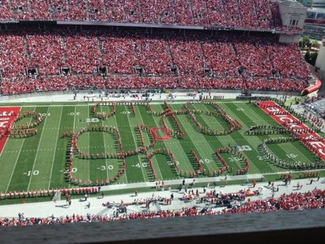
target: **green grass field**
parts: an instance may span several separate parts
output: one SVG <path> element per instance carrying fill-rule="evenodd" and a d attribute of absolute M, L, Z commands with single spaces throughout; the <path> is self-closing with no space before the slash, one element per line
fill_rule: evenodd
<path fill-rule="evenodd" d="M 115 115 L 106 120 L 100 120 L 91 113 L 92 105 L 84 104 L 27 105 L 22 106 L 22 111 L 35 111 L 41 113 L 45 119 L 38 127 L 38 132 L 36 136 L 23 139 L 9 139 L 0 158 L 0 192 L 20 191 L 72 187 L 66 178 L 67 166 L 67 153 L 69 149 L 69 138 L 62 138 L 63 131 L 76 131 L 90 125 L 105 125 L 118 127 L 121 135 L 124 151 L 133 150 L 140 147 L 141 143 L 137 125 L 144 124 L 151 128 L 162 126 L 162 116 L 149 114 L 146 106 L 135 106 L 136 114 L 132 113 L 131 107 L 126 105 L 117 105 Z M 218 103 L 232 118 L 238 120 L 244 127 L 228 135 L 216 136 L 210 136 L 199 133 L 195 125 L 190 119 L 188 115 L 175 115 L 186 135 L 183 139 L 173 138 L 167 141 L 158 141 L 154 148 L 150 148 L 148 152 L 160 148 L 168 148 L 173 152 L 180 168 L 187 171 L 197 170 L 197 166 L 189 150 L 194 150 L 200 158 L 204 168 L 211 171 L 218 171 L 222 166 L 215 154 L 218 147 L 230 146 L 242 149 L 244 154 L 250 161 L 250 168 L 248 174 L 273 174 L 279 172 L 287 171 L 287 169 L 280 168 L 265 160 L 259 147 L 264 139 L 271 137 L 279 137 L 279 135 L 250 136 L 244 135 L 249 127 L 255 125 L 278 125 L 274 120 L 253 104 L 240 101 L 223 101 Z M 122 166 L 122 160 L 117 158 L 111 159 L 82 159 L 75 157 L 72 172 L 78 179 L 94 181 L 102 179 L 109 179 L 115 176 Z M 152 181 L 153 179 L 147 156 L 144 153 L 126 157 L 126 171 L 114 184 Z M 79 139 L 79 147 L 86 153 L 96 152 L 100 153 L 107 152 L 113 153 L 119 151 L 117 139 L 109 133 L 97 132 L 87 133 L 81 135 Z M 299 142 L 272 144 L 269 149 L 281 159 L 297 162 L 313 162 L 318 158 Z M 157 175 L 157 180 L 167 180 L 181 178 L 171 164 L 170 158 L 158 153 L 152 159 L 153 167 Z M 195 114 L 196 118 L 201 124 L 213 129 L 220 130 L 229 129 L 229 125 L 221 117 Z M 225 172 L 229 175 L 236 172 L 236 170 L 242 167 L 243 161 L 234 155 L 227 153 L 223 155 L 229 166 L 233 168 L 233 172 Z M 189 104 L 189 109 L 200 109 L 204 111 L 215 110 L 213 106 L 202 104 Z M 170 103 L 170 107 L 174 110 L 183 109 L 183 104 L 177 103 Z M 164 104 L 152 104 L 152 108 L 157 111 L 165 110 Z M 167 126 L 175 129 L 175 122 L 167 116 Z M 144 139 L 146 143 L 150 144 L 150 135 L 144 131 Z M 110 108 L 106 106 L 100 106 L 101 112 L 109 112 Z M 31 120 L 26 118 L 18 122 L 23 124 Z M 159 136 L 164 136 L 164 132 L 158 131 Z"/>

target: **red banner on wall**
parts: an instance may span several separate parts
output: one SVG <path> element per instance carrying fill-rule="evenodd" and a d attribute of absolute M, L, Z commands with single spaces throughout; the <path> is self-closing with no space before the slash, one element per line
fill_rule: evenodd
<path fill-rule="evenodd" d="M 19 113 L 21 109 L 21 107 L 0 107 L 0 155 L 1 155 L 5 146 L 7 141 L 10 134 L 10 130 L 12 125 L 18 116 Z"/>

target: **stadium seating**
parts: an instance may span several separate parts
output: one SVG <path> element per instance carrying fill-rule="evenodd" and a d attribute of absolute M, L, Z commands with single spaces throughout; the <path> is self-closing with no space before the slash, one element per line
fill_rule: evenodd
<path fill-rule="evenodd" d="M 27 0 L 0 0 L 0 20 L 62 20 L 85 21 L 101 21 L 125 23 L 164 24 L 187 26 L 207 26 L 231 28 L 239 28 L 263 30 L 281 30 L 282 26 L 279 10 L 278 3 L 270 0 L 196 0 L 189 1 L 179 0 L 124 0 L 120 1 L 102 0 L 54 0 L 49 1 Z"/>
<path fill-rule="evenodd" d="M 80 89 L 131 88 L 192 88 L 236 89 L 302 91 L 307 85 L 309 71 L 302 58 L 297 45 L 293 44 L 280 44 L 270 37 L 263 37 L 258 35 L 247 37 L 241 36 L 235 32 L 224 32 L 213 38 L 210 34 L 193 31 L 181 36 L 174 32 L 162 32 L 158 34 L 149 34 L 142 32 L 133 33 L 129 31 L 110 32 L 97 29 L 78 31 L 65 28 L 42 31 L 30 28 L 23 30 L 11 30 L 0 34 L 0 65 L 1 91 L 3 95 L 47 91 L 56 91 Z"/>

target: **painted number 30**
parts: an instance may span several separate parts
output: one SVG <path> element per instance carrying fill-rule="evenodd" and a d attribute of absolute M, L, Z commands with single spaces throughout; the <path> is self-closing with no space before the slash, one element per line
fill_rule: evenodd
<path fill-rule="evenodd" d="M 102 165 L 100 168 L 100 170 L 104 171 L 109 170 L 113 170 L 114 169 L 113 165 L 106 165 L 108 166 Z"/>

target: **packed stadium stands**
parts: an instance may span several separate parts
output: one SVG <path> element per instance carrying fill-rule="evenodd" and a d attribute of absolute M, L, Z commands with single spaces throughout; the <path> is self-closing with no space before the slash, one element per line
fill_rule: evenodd
<path fill-rule="evenodd" d="M 97 28 L 78 30 L 74 28 L 55 28 L 42 31 L 31 27 L 22 30 L 13 28 L 0 34 L 0 67 L 1 89 L 3 95 L 47 91 L 117 88 L 193 88 L 271 90 L 294 91 L 300 91 L 307 87 L 309 71 L 303 60 L 297 44 L 282 44 L 276 41 L 273 35 L 268 35 L 257 33 L 247 36 L 237 32 L 221 32 L 213 36 L 209 33 L 197 31 L 186 32 L 172 31 L 162 31 L 150 34 L 140 29 L 114 31 Z"/>
<path fill-rule="evenodd" d="M 129 89 L 207 89 L 236 90 L 251 94 L 246 90 L 265 91 L 301 92 L 309 85 L 310 71 L 303 58 L 297 43 L 279 43 L 281 34 L 292 35 L 303 31 L 297 27 L 290 28 L 282 24 L 278 1 L 272 0 L 51 0 L 47 1 L 31 0 L 0 0 L 0 96 L 57 91 L 101 90 L 112 89 L 124 90 Z M 268 198 L 264 195 L 260 200 L 236 200 L 221 197 L 211 191 L 207 193 L 205 187 L 203 196 L 192 196 L 198 202 L 206 202 L 210 206 L 202 209 L 195 207 L 171 210 L 138 211 L 122 214 L 118 217 L 112 217 L 104 211 L 98 214 L 75 215 L 73 211 L 64 217 L 28 218 L 21 215 L 17 218 L 0 218 L 0 227 L 65 224 L 81 222 L 106 222 L 123 220 L 210 215 L 225 215 L 247 213 L 258 213 L 325 208 L 325 190 L 315 188 L 307 192 L 296 192 L 274 196 Z M 223 200 L 229 200 L 229 206 L 217 206 Z"/>
<path fill-rule="evenodd" d="M 178 25 L 185 26 L 212 26 L 230 28 L 240 28 L 262 30 L 281 29 L 282 25 L 277 2 L 269 0 L 195 0 L 188 1 L 180 0 L 124 0 L 120 1 L 98 0 L 58 0 L 48 1 L 26 0 L 0 0 L 0 20 L 61 20 L 84 21 L 101 21 L 127 23 L 160 24 Z"/>

